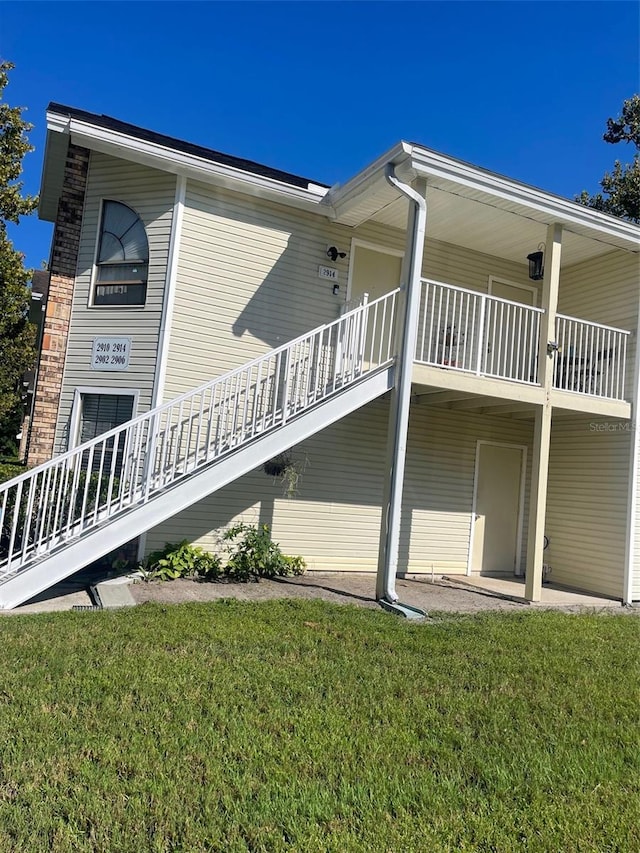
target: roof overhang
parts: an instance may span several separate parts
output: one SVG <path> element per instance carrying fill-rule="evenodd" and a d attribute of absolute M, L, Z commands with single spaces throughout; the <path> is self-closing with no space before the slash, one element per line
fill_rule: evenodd
<path fill-rule="evenodd" d="M 385 178 L 386 163 L 393 163 L 398 178 L 409 184 L 418 177 L 426 177 L 428 210 L 427 235 L 522 262 L 522 241 L 543 240 L 547 225 L 561 223 L 567 236 L 568 262 L 576 262 L 617 248 L 637 253 L 640 248 L 640 226 L 594 210 L 585 206 L 411 143 L 401 142 L 345 184 L 332 187 L 321 202 L 335 221 L 355 227 L 370 219 L 394 227 L 405 227 L 407 202 Z"/>
<path fill-rule="evenodd" d="M 397 178 L 408 184 L 422 176 L 427 181 L 427 237 L 519 262 L 546 237 L 546 227 L 557 222 L 564 227 L 563 265 L 577 262 L 617 249 L 638 253 L 640 246 L 639 226 L 412 143 L 400 142 L 348 181 L 328 189 L 305 179 L 145 131 L 110 118 L 52 104 L 47 113 L 47 135 L 39 211 L 41 218 L 54 221 L 61 191 L 68 143 L 72 143 L 119 158 L 314 213 L 355 228 L 370 219 L 387 227 L 406 228 L 407 200 L 386 178 L 387 164 L 393 164 Z"/>
<path fill-rule="evenodd" d="M 239 192 L 308 210 L 315 210 L 328 189 L 311 182 L 304 188 L 205 158 L 114 129 L 102 126 L 98 123 L 48 110 L 47 115 L 47 135 L 40 197 L 39 214 L 42 219 L 54 221 L 62 185 L 68 141 L 86 148 L 153 168 L 223 187 Z"/>

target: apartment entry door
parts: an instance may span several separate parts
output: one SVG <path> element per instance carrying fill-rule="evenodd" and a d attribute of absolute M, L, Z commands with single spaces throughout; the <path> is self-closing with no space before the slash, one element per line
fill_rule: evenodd
<path fill-rule="evenodd" d="M 354 240 L 352 246 L 350 262 L 348 301 L 351 303 L 367 292 L 369 302 L 380 297 L 399 286 L 401 273 L 402 253 L 398 251 L 387 251 L 376 248 L 369 244 L 360 243 Z"/>
<path fill-rule="evenodd" d="M 471 556 L 471 572 L 486 575 L 511 575 L 520 573 L 519 554 L 522 535 L 522 513 L 526 448 L 522 446 L 479 441 L 477 445 Z"/>
<path fill-rule="evenodd" d="M 402 260 L 402 252 L 379 250 L 374 246 L 353 240 L 351 248 L 348 299 L 344 309 L 349 310 L 360 305 L 365 293 L 369 303 L 383 296 L 398 287 L 400 283 Z M 393 320 L 392 313 L 388 307 L 372 310 L 366 319 L 361 315 L 355 317 L 345 330 L 345 338 L 358 340 L 364 368 L 370 359 L 376 361 L 381 357 L 380 344 L 382 340 L 389 340 Z"/>

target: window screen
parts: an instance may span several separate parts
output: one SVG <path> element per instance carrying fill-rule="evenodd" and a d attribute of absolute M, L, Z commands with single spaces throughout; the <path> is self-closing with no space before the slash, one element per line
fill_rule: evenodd
<path fill-rule="evenodd" d="M 94 394 L 88 393 L 81 396 L 80 444 L 88 441 L 124 423 L 132 418 L 134 397 L 129 395 Z M 95 472 L 102 466 L 102 470 L 106 472 L 110 469 L 115 440 L 111 438 L 106 443 L 103 455 L 101 445 L 96 446 L 92 457 L 91 470 Z M 116 472 L 120 472 L 124 450 L 122 437 L 118 445 L 116 461 Z M 84 454 L 82 467 L 85 471 L 88 466 L 89 451 Z"/>

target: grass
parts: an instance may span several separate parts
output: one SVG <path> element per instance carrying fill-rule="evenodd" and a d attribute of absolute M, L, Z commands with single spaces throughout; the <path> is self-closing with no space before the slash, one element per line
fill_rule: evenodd
<path fill-rule="evenodd" d="M 630 851 L 640 849 L 639 621 L 634 616 L 572 615 L 544 612 L 444 618 L 429 624 L 412 625 L 383 613 L 311 602 L 224 603 L 204 605 L 143 606 L 132 611 L 4 617 L 0 622 L 3 656 L 0 713 L 0 847 L 1 851 L 186 851 L 546 851 Z"/>

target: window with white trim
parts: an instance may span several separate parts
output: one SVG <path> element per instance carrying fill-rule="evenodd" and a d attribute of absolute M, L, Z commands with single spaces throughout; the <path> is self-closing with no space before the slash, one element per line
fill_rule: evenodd
<path fill-rule="evenodd" d="M 105 200 L 103 204 L 98 252 L 96 263 L 96 276 L 93 300 L 94 306 L 144 306 L 146 299 L 149 253 L 147 236 L 143 222 L 135 211 L 121 202 Z"/>

